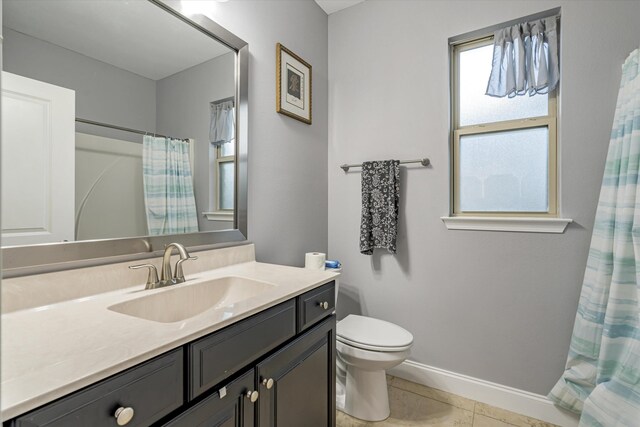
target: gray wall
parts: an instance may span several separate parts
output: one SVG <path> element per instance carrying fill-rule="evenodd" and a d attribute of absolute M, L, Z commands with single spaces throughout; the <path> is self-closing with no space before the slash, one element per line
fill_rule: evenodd
<path fill-rule="evenodd" d="M 83 118 L 138 129 L 154 131 L 156 123 L 156 83 L 152 80 L 33 37 L 4 28 L 3 55 L 5 71 L 75 90 L 76 94 L 76 116 Z M 78 125 L 77 130 L 103 136 L 130 139 L 132 134 L 110 131 L 94 126 Z M 134 137 L 133 141 L 140 141 L 140 137 Z"/>
<path fill-rule="evenodd" d="M 156 132 L 176 137 L 187 137 L 195 139 L 195 190 L 199 227 L 199 231 L 233 228 L 233 222 L 209 221 L 201 213 L 209 211 L 210 158 L 209 149 L 210 102 L 235 95 L 235 52 L 226 54 L 157 81 L 156 89 L 157 105 L 156 115 L 158 126 Z"/>
<path fill-rule="evenodd" d="M 304 253 L 311 251 L 326 251 L 327 239 L 327 131 L 328 127 L 327 44 L 327 16 L 313 0 L 294 0 L 268 1 L 248 0 L 223 3 L 202 2 L 202 8 L 213 20 L 249 43 L 249 164 L 248 235 L 255 244 L 258 261 L 302 266 L 304 262 Z M 275 46 L 278 41 L 313 65 L 313 125 L 308 125 L 275 112 Z"/>
<path fill-rule="evenodd" d="M 615 106 L 622 62 L 640 41 L 640 1 L 377 1 L 371 0 L 329 16 L 329 235 L 329 256 L 344 262 L 338 313 L 359 312 L 394 322 L 413 332 L 415 339 L 411 360 L 545 395 L 563 371 L 583 276 Z M 448 38 L 558 6 L 562 6 L 560 127 L 559 134 L 562 213 L 575 221 L 563 235 L 447 230 L 439 218 L 449 213 L 449 164 L 448 141 L 449 111 Z M 344 174 L 338 164 L 390 158 L 409 159 L 430 156 L 433 167 L 403 170 L 397 256 L 377 252 L 373 257 L 358 254 L 360 172 Z"/>

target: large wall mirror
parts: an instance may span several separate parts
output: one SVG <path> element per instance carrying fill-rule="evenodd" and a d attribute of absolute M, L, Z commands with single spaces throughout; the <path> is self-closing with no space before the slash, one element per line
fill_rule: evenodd
<path fill-rule="evenodd" d="M 178 0 L 86 0 L 2 0 L 3 34 L 2 59 L 2 241 L 4 274 L 54 263 L 154 252 L 173 239 L 191 247 L 242 240 L 246 237 L 247 176 L 247 44 L 205 16 L 187 14 Z"/>

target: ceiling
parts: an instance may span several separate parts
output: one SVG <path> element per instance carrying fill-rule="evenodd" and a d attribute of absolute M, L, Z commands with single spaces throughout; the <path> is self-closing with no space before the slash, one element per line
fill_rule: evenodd
<path fill-rule="evenodd" d="M 231 51 L 225 46 L 188 25 L 149 2 L 136 1 L 118 2 L 108 1 L 60 0 L 53 1 L 31 0 L 4 0 L 2 5 L 3 11 L 3 25 L 19 32 L 60 46 L 117 67 L 154 80 L 161 79 Z"/>
<path fill-rule="evenodd" d="M 318 5 L 329 15 L 333 13 L 352 6 L 362 2 L 366 0 L 315 0 Z"/>

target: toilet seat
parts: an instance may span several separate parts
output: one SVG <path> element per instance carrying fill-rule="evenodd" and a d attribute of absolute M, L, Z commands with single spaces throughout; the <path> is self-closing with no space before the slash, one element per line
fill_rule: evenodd
<path fill-rule="evenodd" d="M 369 345 L 348 340 L 341 337 L 337 337 L 337 341 L 342 343 L 359 349 L 378 352 L 401 352 L 408 349 L 412 346 L 410 345 L 399 347 L 392 347 L 388 346 L 386 347 Z"/>
<path fill-rule="evenodd" d="M 349 315 L 338 323 L 337 328 L 337 340 L 345 344 L 358 348 L 366 350 L 384 352 L 401 352 L 409 349 L 413 342 L 413 335 L 400 326 L 385 321 L 364 316 L 354 315 Z"/>

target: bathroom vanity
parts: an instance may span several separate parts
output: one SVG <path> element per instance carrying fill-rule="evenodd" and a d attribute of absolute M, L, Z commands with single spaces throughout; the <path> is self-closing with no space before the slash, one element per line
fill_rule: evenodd
<path fill-rule="evenodd" d="M 335 273 L 258 263 L 253 260 L 253 244 L 244 246 L 200 253 L 199 268 L 204 270 L 222 259 L 236 259 L 212 269 L 188 274 L 186 283 L 156 290 L 145 290 L 139 285 L 3 314 L 2 416 L 5 427 L 62 426 L 186 426 L 207 425 L 242 426 L 335 426 Z M 267 288 L 254 295 L 250 292 L 230 304 L 222 302 L 188 318 L 156 321 L 114 311 L 113 307 L 136 300 L 155 305 L 150 297 L 170 295 L 173 301 L 190 286 L 220 286 L 220 280 L 231 277 L 268 284 Z M 123 263 L 110 266 L 87 268 L 85 274 L 76 274 L 88 281 L 108 271 L 123 273 Z M 35 289 L 43 279 L 16 278 L 7 280 L 6 296 L 31 283 Z M 67 272 L 45 274 L 55 289 L 57 281 L 77 281 Z M 143 279 L 144 274 L 134 273 L 135 280 Z M 94 313 L 82 320 L 82 313 Z M 66 322 L 66 329 L 60 329 L 61 322 Z"/>

